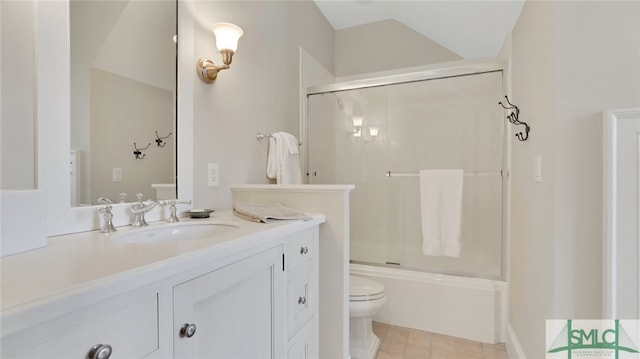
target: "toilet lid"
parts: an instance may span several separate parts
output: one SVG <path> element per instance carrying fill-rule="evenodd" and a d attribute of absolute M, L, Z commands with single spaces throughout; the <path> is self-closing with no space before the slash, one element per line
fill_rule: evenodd
<path fill-rule="evenodd" d="M 384 286 L 379 283 L 369 279 L 362 277 L 354 275 L 350 275 L 350 300 L 367 300 L 376 299 L 382 297 L 384 293 Z"/>

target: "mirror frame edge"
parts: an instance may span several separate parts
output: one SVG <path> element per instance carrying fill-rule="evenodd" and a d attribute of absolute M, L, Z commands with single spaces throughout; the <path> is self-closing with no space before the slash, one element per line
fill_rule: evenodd
<path fill-rule="evenodd" d="M 177 137 L 176 143 L 177 199 L 193 201 L 189 208 L 193 208 L 195 190 L 194 188 L 194 92 L 196 75 L 193 66 L 194 43 L 193 38 L 193 20 L 187 17 L 189 13 L 187 4 L 182 0 L 177 0 L 177 34 L 178 38 L 176 86 L 177 95 Z"/>
<path fill-rule="evenodd" d="M 60 1 L 38 1 L 36 11 L 36 28 L 37 118 L 37 187 L 45 191 L 47 216 L 46 221 L 47 235 L 51 236 L 95 230 L 99 228 L 102 221 L 98 212 L 99 206 L 79 207 L 71 207 L 70 200 L 69 154 L 70 144 L 70 39 L 69 0 Z M 177 150 L 185 155 L 176 159 L 178 174 L 178 199 L 193 199 L 193 145 L 193 100 L 182 99 L 178 95 Z M 180 73 L 187 67 L 185 59 L 190 59 L 193 53 L 192 47 L 180 46 L 181 42 L 193 44 L 193 41 L 182 41 L 183 37 L 178 33 L 178 93 L 188 95 L 193 93 L 193 78 L 187 75 L 184 79 L 180 79 Z M 113 209 L 115 226 L 122 226 L 130 224 L 130 217 L 127 204 L 116 204 Z M 164 218 L 164 210 L 149 212 L 148 221 L 155 221 Z M 180 9 L 185 6 L 178 0 L 178 29 L 193 31 L 180 20 Z"/>

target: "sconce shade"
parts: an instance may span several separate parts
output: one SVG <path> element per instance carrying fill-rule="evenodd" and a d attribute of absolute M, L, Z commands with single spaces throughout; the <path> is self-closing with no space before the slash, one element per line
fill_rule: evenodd
<path fill-rule="evenodd" d="M 379 129 L 378 127 L 369 127 L 369 132 L 371 137 L 376 137 L 378 135 Z"/>
<path fill-rule="evenodd" d="M 216 43 L 218 51 L 222 52 L 224 50 L 230 50 L 234 52 L 236 51 L 239 38 L 243 35 L 243 30 L 239 27 L 234 24 L 223 22 L 212 24 L 212 30 L 216 38 Z"/>
<path fill-rule="evenodd" d="M 363 117 L 361 116 L 353 116 L 352 118 L 353 122 L 353 126 L 356 127 L 361 127 L 363 123 Z"/>

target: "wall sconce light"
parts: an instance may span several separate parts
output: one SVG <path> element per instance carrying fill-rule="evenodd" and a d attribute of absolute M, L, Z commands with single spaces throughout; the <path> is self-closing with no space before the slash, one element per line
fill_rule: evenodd
<path fill-rule="evenodd" d="M 371 137 L 376 137 L 378 136 L 379 128 L 377 127 L 369 127 L 369 133 Z"/>
<path fill-rule="evenodd" d="M 197 72 L 201 80 L 207 83 L 211 83 L 215 81 L 220 70 L 228 69 L 232 61 L 232 58 L 237 48 L 238 39 L 243 35 L 243 30 L 234 24 L 221 22 L 212 25 L 212 30 L 216 38 L 216 44 L 219 52 L 221 53 L 223 61 L 223 65 L 218 66 L 213 63 L 213 61 L 207 58 L 202 58 L 197 61 Z"/>
<path fill-rule="evenodd" d="M 352 117 L 353 129 L 350 133 L 352 133 L 354 137 L 361 137 L 362 133 L 363 117 L 361 116 L 354 116 Z"/>
<path fill-rule="evenodd" d="M 361 116 L 352 116 L 353 126 L 357 129 L 361 127 L 362 127 L 363 123 L 363 117 Z"/>

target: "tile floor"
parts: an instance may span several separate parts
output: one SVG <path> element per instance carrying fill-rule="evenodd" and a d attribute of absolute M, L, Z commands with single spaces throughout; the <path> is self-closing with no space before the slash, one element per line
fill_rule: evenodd
<path fill-rule="evenodd" d="M 381 339 L 381 345 L 376 359 L 508 359 L 504 344 L 491 345 L 453 337 L 417 330 L 394 326 L 378 322 L 373 322 L 374 333 Z"/>

